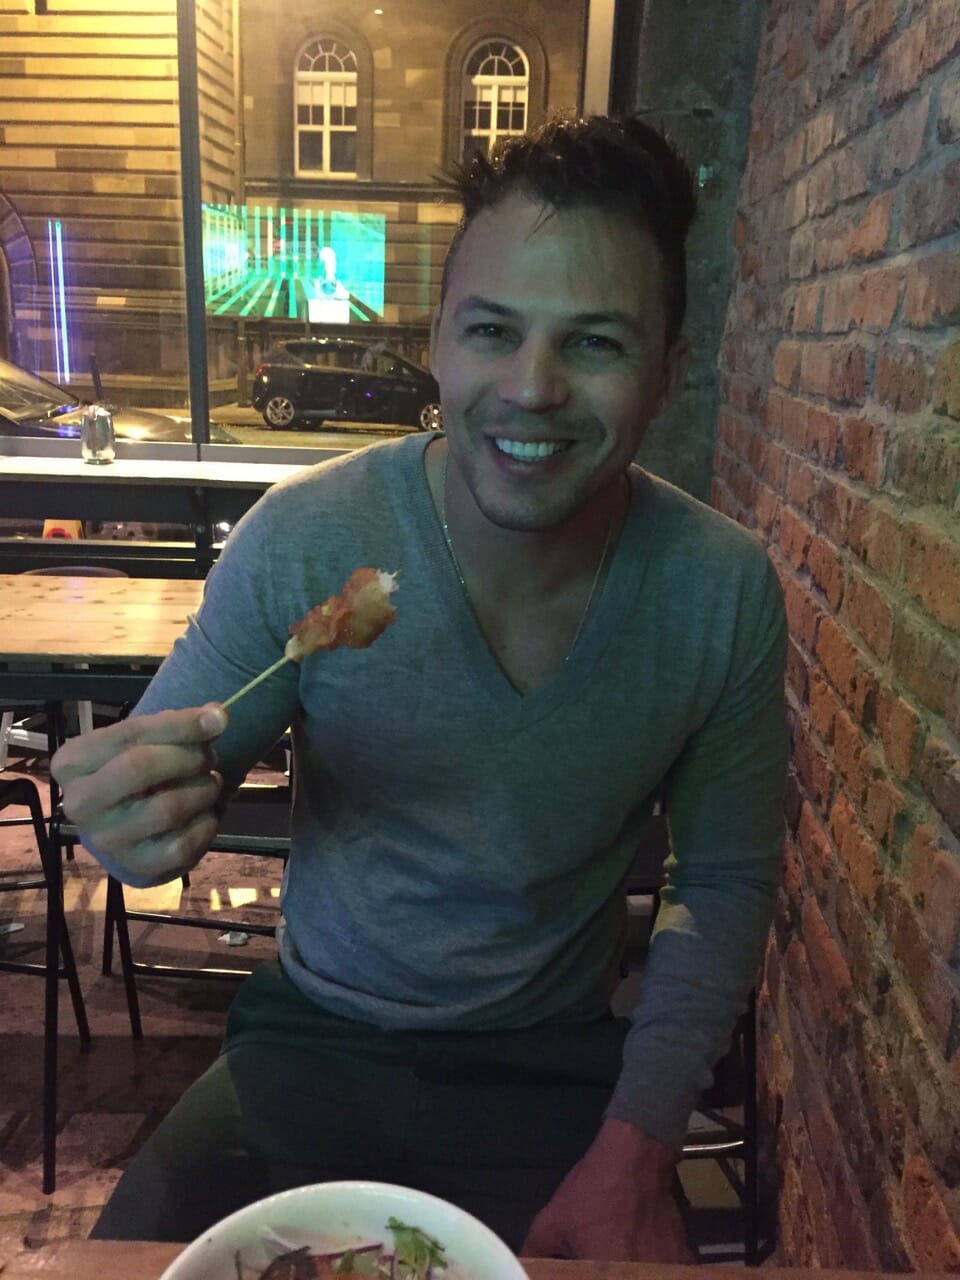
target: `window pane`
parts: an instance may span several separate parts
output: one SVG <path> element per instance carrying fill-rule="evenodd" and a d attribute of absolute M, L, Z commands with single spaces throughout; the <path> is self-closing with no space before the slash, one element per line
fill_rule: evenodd
<path fill-rule="evenodd" d="M 352 173 L 356 171 L 356 133 L 352 131 L 348 132 L 333 132 L 330 139 L 331 149 L 331 170 L 335 172 Z"/>
<path fill-rule="evenodd" d="M 299 168 L 305 170 L 321 171 L 323 166 L 323 135 L 321 131 L 307 130 L 301 130 L 298 135 L 299 153 Z"/>
<path fill-rule="evenodd" d="M 298 124 L 310 124 L 311 108 L 307 105 L 300 104 L 297 109 L 297 118 Z"/>

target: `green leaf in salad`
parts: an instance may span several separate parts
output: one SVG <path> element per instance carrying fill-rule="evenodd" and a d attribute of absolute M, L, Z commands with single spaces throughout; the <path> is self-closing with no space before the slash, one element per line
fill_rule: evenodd
<path fill-rule="evenodd" d="M 395 1274 L 399 1277 L 408 1277 L 412 1280 L 429 1280 L 432 1267 L 442 1268 L 447 1266 L 444 1246 L 419 1228 L 408 1225 L 391 1216 L 387 1224 L 394 1238 L 395 1252 Z"/>

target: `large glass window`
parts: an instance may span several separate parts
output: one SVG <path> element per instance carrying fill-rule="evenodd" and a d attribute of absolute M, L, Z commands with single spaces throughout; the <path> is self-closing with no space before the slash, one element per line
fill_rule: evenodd
<path fill-rule="evenodd" d="M 309 42 L 300 52 L 296 67 L 295 138 L 296 172 L 297 176 L 355 177 L 357 168 L 357 60 L 353 51 L 334 38 L 320 37 Z"/>
<path fill-rule="evenodd" d="M 464 69 L 462 159 L 466 160 L 475 153 L 488 154 L 499 138 L 523 133 L 526 127 L 529 80 L 529 65 L 526 55 L 518 46 L 503 40 L 487 40 L 474 49 L 468 58 Z"/>

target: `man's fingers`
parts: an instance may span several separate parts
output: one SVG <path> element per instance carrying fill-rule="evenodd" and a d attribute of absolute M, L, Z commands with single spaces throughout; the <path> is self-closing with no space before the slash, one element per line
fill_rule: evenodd
<path fill-rule="evenodd" d="M 125 853 L 122 864 L 113 864 L 111 871 L 125 884 L 138 888 L 146 888 L 161 884 L 187 873 L 194 867 L 206 851 L 216 834 L 218 823 L 216 817 L 205 810 L 177 832 L 145 840 Z"/>
<path fill-rule="evenodd" d="M 156 791 L 148 797 L 138 797 L 105 813 L 93 833 L 98 848 L 108 853 L 134 848 L 143 842 L 155 838 L 164 840 L 185 828 L 204 812 L 213 815 L 222 787 L 222 777 L 213 772 Z"/>
<path fill-rule="evenodd" d="M 218 703 L 210 703 L 201 707 L 130 717 L 80 737 L 70 739 L 57 751 L 50 765 L 55 778 L 62 787 L 74 778 L 93 774 L 118 755 L 132 748 L 148 745 L 185 745 L 208 743 L 220 735 L 228 724 L 228 714 Z"/>
<path fill-rule="evenodd" d="M 185 746 L 177 745 L 151 746 L 139 745 L 104 764 L 96 773 L 80 775 L 65 781 L 63 802 L 65 811 L 72 820 L 81 826 L 97 823 L 101 816 L 110 814 L 111 810 L 163 790 L 173 785 L 209 775 L 211 762 L 207 747 L 202 743 Z"/>

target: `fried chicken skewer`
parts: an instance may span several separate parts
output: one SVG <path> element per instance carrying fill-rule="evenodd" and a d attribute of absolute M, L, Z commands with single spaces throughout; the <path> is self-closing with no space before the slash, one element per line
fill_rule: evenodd
<path fill-rule="evenodd" d="M 222 705 L 226 709 L 289 661 L 299 662 L 314 651 L 328 652 L 343 646 L 358 649 L 369 647 L 396 617 L 396 612 L 389 599 L 396 586 L 396 575 L 371 568 L 359 568 L 353 572 L 341 592 L 308 611 L 306 615 L 290 627 L 290 635 L 281 658 L 231 696 Z"/>

